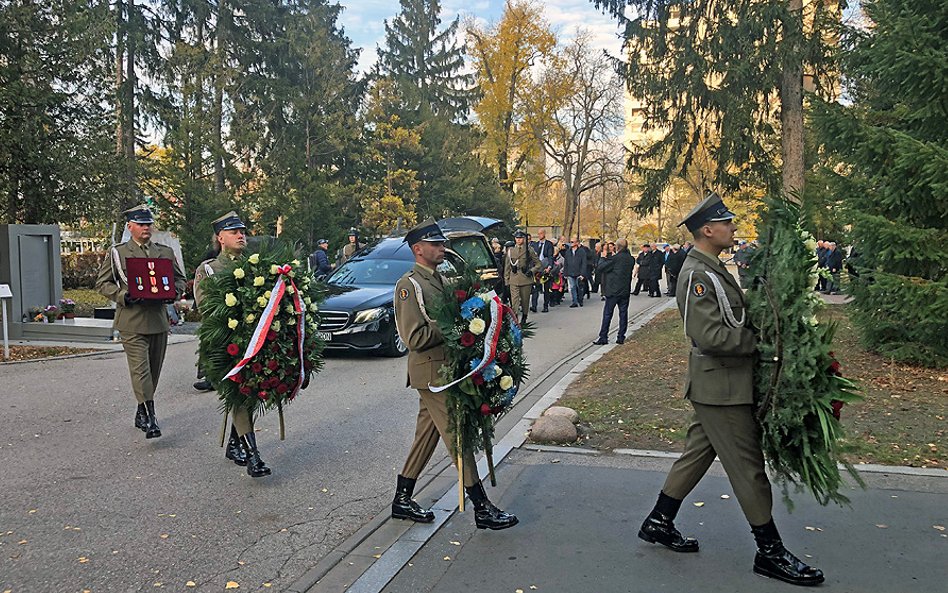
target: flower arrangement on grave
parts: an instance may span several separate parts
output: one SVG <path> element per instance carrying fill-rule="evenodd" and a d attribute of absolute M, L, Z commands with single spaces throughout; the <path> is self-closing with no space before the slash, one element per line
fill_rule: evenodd
<path fill-rule="evenodd" d="M 457 440 L 453 449 L 459 461 L 459 477 L 461 452 L 485 450 L 492 484 L 496 483 L 492 459 L 492 440 L 496 421 L 510 409 L 520 387 L 528 375 L 528 365 L 523 352 L 523 339 L 533 336 L 533 326 L 529 323 L 521 326 L 511 308 L 503 303 L 495 291 L 486 289 L 477 273 L 471 272 L 456 280 L 451 290 L 429 308 L 445 339 L 446 362 L 440 369 L 441 385 L 430 387 L 433 392 L 445 392 L 453 430 Z"/>
<path fill-rule="evenodd" d="M 838 417 L 842 404 L 861 400 L 858 386 L 839 372 L 839 364 L 831 350 L 836 324 L 819 322 L 816 313 L 826 305 L 814 289 L 818 273 L 814 239 L 803 227 L 799 206 L 783 201 L 771 200 L 763 214 L 760 247 L 751 258 L 751 274 L 756 279 L 748 295 L 750 317 L 759 333 L 758 349 L 759 355 L 755 376 L 755 393 L 762 430 L 762 449 L 769 465 L 782 487 L 785 501 L 791 507 L 790 488 L 809 491 L 820 504 L 849 502 L 841 492 L 844 483 L 838 464 L 842 464 L 857 483 L 863 484 L 853 467 L 839 458 L 844 431 Z"/>
<path fill-rule="evenodd" d="M 324 344 L 318 337 L 319 305 L 323 299 L 323 290 L 289 245 L 278 242 L 255 251 L 244 253 L 219 272 L 202 280 L 202 323 L 198 331 L 200 354 L 207 378 L 217 389 L 225 416 L 236 407 L 244 407 L 254 416 L 277 407 L 280 414 L 281 439 L 284 438 L 283 406 L 294 399 L 308 384 L 311 375 L 321 369 Z"/>
<path fill-rule="evenodd" d="M 59 301 L 60 304 L 61 316 L 67 319 L 71 319 L 75 317 L 75 310 L 76 304 L 74 300 L 68 298 L 64 298 Z"/>
<path fill-rule="evenodd" d="M 47 305 L 43 310 L 43 315 L 46 319 L 47 323 L 53 323 L 58 317 L 60 313 L 59 308 L 55 305 Z"/>

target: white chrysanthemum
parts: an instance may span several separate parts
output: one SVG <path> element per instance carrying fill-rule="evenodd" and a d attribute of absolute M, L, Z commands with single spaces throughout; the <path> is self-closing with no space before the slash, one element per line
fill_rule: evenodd
<path fill-rule="evenodd" d="M 806 238 L 805 245 L 808 251 L 815 251 L 817 247 L 817 243 L 816 240 L 811 237 L 807 239 Z"/>
<path fill-rule="evenodd" d="M 304 297 L 304 299 L 303 300 L 306 305 L 310 305 L 311 303 L 312 302 L 310 297 Z"/>
<path fill-rule="evenodd" d="M 292 286 L 287 286 L 286 291 L 287 293 L 291 295 L 295 293 L 296 291 L 296 289 Z"/>
<path fill-rule="evenodd" d="M 272 294 L 272 292 L 268 290 L 268 291 L 265 292 L 263 296 L 265 299 L 269 300 Z"/>
<path fill-rule="evenodd" d="M 291 326 L 296 324 L 296 319 L 293 317 L 292 317 L 287 320 L 287 325 Z"/>
<path fill-rule="evenodd" d="M 233 330 L 234 329 L 238 326 L 239 322 L 235 319 L 229 318 L 228 321 L 228 328 Z"/>
<path fill-rule="evenodd" d="M 473 334 L 478 335 L 482 334 L 486 328 L 486 324 L 483 319 L 475 318 L 470 321 L 468 328 Z"/>
<path fill-rule="evenodd" d="M 248 260 L 251 264 L 255 264 L 259 263 L 260 258 L 258 253 L 253 253 L 255 254 L 250 255 L 248 259 Z"/>
<path fill-rule="evenodd" d="M 243 279 L 245 276 L 245 271 L 241 268 L 236 268 L 233 272 L 234 277 L 238 279 Z"/>
<path fill-rule="evenodd" d="M 271 325 L 271 329 L 274 331 L 279 332 L 281 328 L 281 324 L 279 320 L 274 320 Z"/>
<path fill-rule="evenodd" d="M 275 264 L 272 264 L 270 268 L 270 273 L 271 275 L 275 275 L 279 273 L 279 266 Z"/>
<path fill-rule="evenodd" d="M 253 286 L 258 287 L 262 286 L 264 284 L 265 280 L 263 276 L 256 276 L 254 279 Z"/>
<path fill-rule="evenodd" d="M 251 313 L 252 314 L 248 314 L 245 318 L 245 322 L 249 324 L 250 323 L 252 323 L 255 319 L 255 315 Z"/>
<path fill-rule="evenodd" d="M 291 263 L 295 266 L 299 266 L 301 262 L 297 259 L 293 259 Z"/>
<path fill-rule="evenodd" d="M 268 299 L 262 296 L 261 296 L 257 298 L 257 302 L 258 306 L 262 308 L 266 307 L 267 303 L 268 303 Z"/>
<path fill-rule="evenodd" d="M 815 315 L 806 319 L 806 321 L 809 325 L 814 326 L 818 325 L 818 321 Z"/>
<path fill-rule="evenodd" d="M 509 375 L 505 375 L 500 378 L 499 383 L 500 388 L 504 390 L 509 390 L 513 386 L 514 382 L 513 378 Z"/>
<path fill-rule="evenodd" d="M 318 307 L 316 303 L 310 303 L 309 308 L 310 311 L 312 312 L 316 312 L 318 311 Z"/>
<path fill-rule="evenodd" d="M 238 301 L 236 297 L 233 293 L 227 293 L 225 296 L 225 303 L 228 307 L 232 307 L 236 305 Z"/>

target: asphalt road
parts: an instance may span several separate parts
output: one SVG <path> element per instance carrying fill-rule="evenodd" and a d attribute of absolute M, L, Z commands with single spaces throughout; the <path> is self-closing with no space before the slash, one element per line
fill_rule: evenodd
<path fill-rule="evenodd" d="M 255 479 L 224 458 L 218 443 L 221 421 L 216 393 L 197 394 L 192 388 L 196 342 L 170 345 L 156 400 L 163 437 L 149 441 L 132 426 L 134 407 L 123 353 L 65 360 L 1 366 L 0 374 L 0 591 L 5 593 L 175 591 L 222 591 L 229 580 L 239 584 L 239 591 L 281 591 L 391 502 L 394 484 L 412 437 L 417 405 L 416 393 L 404 387 L 405 360 L 346 355 L 331 356 L 311 387 L 286 411 L 287 439 L 280 443 L 275 413 L 257 422 L 260 451 L 274 473 L 269 478 Z M 538 334 L 524 346 L 536 377 L 597 335 L 601 309 L 597 294 L 584 308 L 570 309 L 565 304 L 544 315 L 537 314 Z M 654 305 L 658 299 L 632 298 L 632 312 Z"/>

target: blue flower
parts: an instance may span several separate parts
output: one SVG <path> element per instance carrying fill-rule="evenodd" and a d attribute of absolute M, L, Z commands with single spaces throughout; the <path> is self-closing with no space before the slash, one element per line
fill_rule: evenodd
<path fill-rule="evenodd" d="M 470 362 L 470 369 L 473 370 L 477 368 L 480 364 L 482 359 L 478 358 L 476 359 L 472 359 Z"/>
<path fill-rule="evenodd" d="M 513 340 L 514 345 L 518 346 L 522 345 L 522 334 L 521 330 L 517 325 L 512 323 L 510 326 L 510 331 L 513 336 Z"/>
<path fill-rule="evenodd" d="M 518 387 L 515 385 L 505 392 L 500 402 L 501 407 L 506 407 L 511 404 L 518 391 Z"/>
<path fill-rule="evenodd" d="M 461 310 L 461 315 L 465 320 L 469 320 L 473 318 L 476 311 L 482 309 L 485 305 L 484 301 L 478 297 L 471 297 L 462 303 L 460 308 Z"/>
<path fill-rule="evenodd" d="M 497 377 L 498 373 L 497 366 L 493 363 L 491 363 L 481 370 L 481 374 L 485 381 L 490 381 Z"/>

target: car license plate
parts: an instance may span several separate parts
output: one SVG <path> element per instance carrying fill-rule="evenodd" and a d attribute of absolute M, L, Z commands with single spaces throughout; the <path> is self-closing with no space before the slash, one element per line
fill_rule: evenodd
<path fill-rule="evenodd" d="M 317 337 L 321 340 L 327 342 L 331 341 L 332 339 L 332 334 L 328 332 L 317 332 Z"/>

